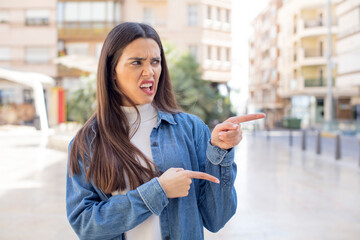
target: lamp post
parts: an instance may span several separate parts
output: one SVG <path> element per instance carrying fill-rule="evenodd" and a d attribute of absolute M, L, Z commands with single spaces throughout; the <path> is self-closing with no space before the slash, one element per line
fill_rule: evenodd
<path fill-rule="evenodd" d="M 332 130 L 333 110 L 333 106 L 332 85 L 332 59 L 331 61 L 332 53 L 332 34 L 331 30 L 332 24 L 331 1 L 331 0 L 327 0 L 328 21 L 327 27 L 328 25 L 327 38 L 328 43 L 327 62 L 327 99 L 328 105 L 327 103 L 328 110 L 327 108 L 328 116 L 329 128 L 330 132 Z"/>

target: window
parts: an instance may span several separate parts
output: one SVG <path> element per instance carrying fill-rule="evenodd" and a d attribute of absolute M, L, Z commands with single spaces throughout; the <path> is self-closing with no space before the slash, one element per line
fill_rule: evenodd
<path fill-rule="evenodd" d="M 218 8 L 216 10 L 216 20 L 220 22 L 221 20 L 221 10 L 222 9 Z"/>
<path fill-rule="evenodd" d="M 211 20 L 212 16 L 212 7 L 211 6 L 207 6 L 207 19 Z"/>
<path fill-rule="evenodd" d="M 0 47 L 0 61 L 9 61 L 11 58 L 10 53 L 11 55 L 10 51 L 10 48 L 8 47 Z"/>
<path fill-rule="evenodd" d="M 207 59 L 211 60 L 212 59 L 212 55 L 211 52 L 212 54 L 212 50 L 211 46 L 208 46 L 207 49 Z"/>
<path fill-rule="evenodd" d="M 143 22 L 151 25 L 153 24 L 153 12 L 152 8 L 145 7 L 143 10 Z"/>
<path fill-rule="evenodd" d="M 97 43 L 95 49 L 95 54 L 96 58 L 98 58 L 99 59 L 101 54 L 102 46 L 103 48 L 103 43 Z"/>
<path fill-rule="evenodd" d="M 23 89 L 23 101 L 24 103 L 28 103 L 32 104 L 34 102 L 33 91 L 30 89 Z"/>
<path fill-rule="evenodd" d="M 227 48 L 226 51 L 226 61 L 229 62 L 230 62 L 231 56 L 230 57 L 231 53 L 229 48 Z"/>
<path fill-rule="evenodd" d="M 113 3 L 107 2 L 63 2 L 63 12 L 57 14 L 64 14 L 64 22 L 103 22 L 108 21 L 112 22 L 114 17 L 114 12 L 116 15 L 117 7 L 115 10 L 111 9 L 114 6 Z"/>
<path fill-rule="evenodd" d="M 121 3 L 117 2 L 115 2 L 115 6 L 114 15 L 115 23 L 118 24 L 121 22 L 122 19 L 121 10 L 122 12 L 121 5 L 122 7 Z"/>
<path fill-rule="evenodd" d="M 29 10 L 26 10 L 26 25 L 31 26 L 40 26 L 49 25 L 49 18 L 50 14 L 49 10 L 33 9 Z"/>
<path fill-rule="evenodd" d="M 270 36 L 272 39 L 276 38 L 277 34 L 277 26 L 275 25 L 274 24 L 271 28 L 270 32 Z"/>
<path fill-rule="evenodd" d="M 64 5 L 64 21 L 77 21 L 78 19 L 78 3 L 76 2 L 65 2 Z"/>
<path fill-rule="evenodd" d="M 91 3 L 87 2 L 79 2 L 78 5 L 78 9 L 77 14 L 76 14 L 78 18 L 77 20 L 83 22 L 87 22 L 91 20 L 91 17 L 94 12 L 92 12 Z"/>
<path fill-rule="evenodd" d="M 9 11 L 5 10 L 0 10 L 0 24 L 3 23 L 8 23 L 10 19 L 9 15 Z"/>
<path fill-rule="evenodd" d="M 106 8 L 107 8 L 106 3 L 108 2 L 91 2 L 92 14 L 91 18 L 90 19 L 91 21 L 100 22 L 105 22 L 107 18 L 106 13 L 107 15 Z M 82 10 L 81 8 L 80 13 Z"/>
<path fill-rule="evenodd" d="M 230 23 L 230 10 L 226 9 L 228 10 L 225 10 L 225 21 L 226 23 Z"/>
<path fill-rule="evenodd" d="M 197 26 L 198 24 L 198 6 L 196 5 L 189 5 L 188 8 L 188 26 Z"/>
<path fill-rule="evenodd" d="M 217 47 L 217 52 L 216 57 L 217 61 L 221 61 L 221 47 Z"/>
<path fill-rule="evenodd" d="M 80 55 L 85 56 L 89 55 L 89 44 L 87 43 L 67 43 L 66 45 L 65 43 L 66 53 L 69 55 Z"/>
<path fill-rule="evenodd" d="M 0 105 L 6 105 L 11 104 L 16 102 L 16 93 L 15 89 L 1 89 L 0 92 Z"/>
<path fill-rule="evenodd" d="M 107 22 L 113 22 L 114 20 L 114 2 L 108 1 L 107 3 L 107 7 L 106 14 Z"/>
<path fill-rule="evenodd" d="M 25 49 L 25 59 L 26 63 L 34 64 L 49 63 L 50 61 L 50 52 L 49 48 L 39 47 L 30 47 Z"/>

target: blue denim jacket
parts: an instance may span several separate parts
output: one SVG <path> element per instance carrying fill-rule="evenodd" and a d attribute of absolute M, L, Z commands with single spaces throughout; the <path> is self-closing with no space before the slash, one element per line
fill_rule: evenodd
<path fill-rule="evenodd" d="M 205 172 L 214 176 L 220 180 L 220 185 L 204 180 L 193 179 L 188 197 L 168 199 L 157 178 L 155 178 L 124 195 L 116 195 L 112 196 L 104 193 L 91 182 L 87 183 L 81 159 L 79 159 L 82 173 L 70 177 L 67 173 L 66 200 L 67 217 L 72 227 L 80 239 L 90 240 L 95 239 L 125 239 L 124 233 L 146 220 L 152 214 L 160 215 L 160 219 L 162 239 L 171 239 L 198 240 L 204 238 L 203 227 L 214 233 L 221 229 L 236 211 L 237 201 L 234 183 L 236 172 L 236 165 L 234 161 L 234 149 L 227 151 L 210 144 L 210 132 L 208 128 L 198 117 L 185 113 L 171 114 L 159 111 L 157 126 L 151 131 L 151 147 L 154 161 L 160 171 L 164 172 L 172 167 Z M 69 146 L 70 151 L 72 141 Z"/>

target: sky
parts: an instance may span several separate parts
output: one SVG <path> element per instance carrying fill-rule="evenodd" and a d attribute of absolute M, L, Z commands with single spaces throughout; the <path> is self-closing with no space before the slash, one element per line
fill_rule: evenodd
<path fill-rule="evenodd" d="M 238 114 L 244 114 L 246 107 L 246 101 L 248 97 L 248 40 L 250 35 L 251 29 L 250 25 L 253 19 L 266 7 L 269 0 L 252 0 L 250 1 L 234 0 L 232 2 L 233 6 L 232 15 L 232 39 L 233 43 L 232 50 L 232 60 L 233 64 L 232 69 L 232 79 L 229 83 L 230 88 L 232 89 L 231 94 L 231 101 Z"/>

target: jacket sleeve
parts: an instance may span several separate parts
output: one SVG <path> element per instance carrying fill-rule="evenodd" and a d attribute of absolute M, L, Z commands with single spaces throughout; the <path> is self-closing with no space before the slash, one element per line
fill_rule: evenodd
<path fill-rule="evenodd" d="M 86 181 L 82 160 L 79 160 L 81 170 L 81 174 L 69 176 L 69 168 L 67 173 L 66 194 L 66 208 L 68 221 L 80 239 L 92 240 L 99 239 L 103 240 L 116 238 L 121 236 L 121 234 L 135 227 L 147 219 L 152 214 L 160 215 L 161 212 L 168 203 L 168 199 L 157 178 L 155 178 L 124 195 L 117 195 L 104 199 L 104 193 L 101 200 L 99 190 L 94 187 L 92 183 Z M 69 153 L 71 148 L 71 142 L 69 148 Z"/>
<path fill-rule="evenodd" d="M 200 133 L 200 140 L 197 146 L 197 153 L 200 164 L 200 170 L 216 177 L 220 180 L 219 184 L 214 183 L 204 180 L 200 180 L 200 188 L 199 207 L 204 225 L 210 232 L 218 232 L 236 212 L 237 202 L 237 198 L 234 185 L 237 169 L 236 164 L 234 161 L 234 148 L 228 151 L 212 145 L 210 143 L 211 134 L 207 126 L 203 123 L 202 133 Z"/>

